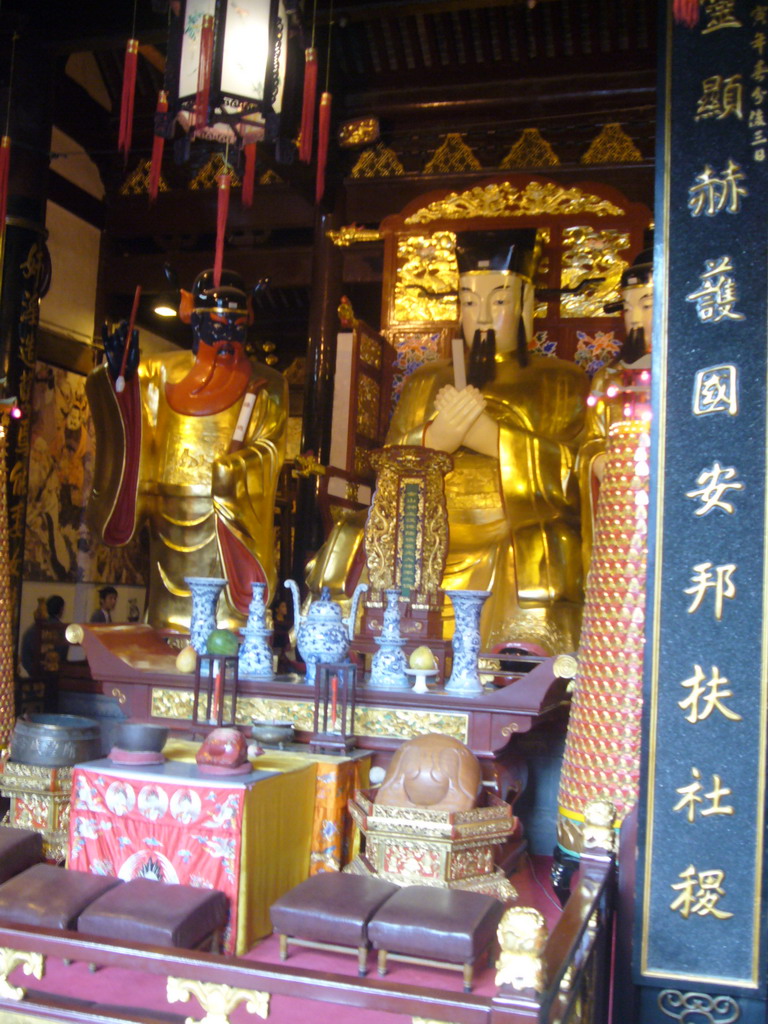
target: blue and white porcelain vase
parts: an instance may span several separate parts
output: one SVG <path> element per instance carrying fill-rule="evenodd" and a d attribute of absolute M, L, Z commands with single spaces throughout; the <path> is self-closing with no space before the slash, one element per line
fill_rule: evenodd
<path fill-rule="evenodd" d="M 481 642 L 479 625 L 483 605 L 492 592 L 486 591 L 445 591 L 453 604 L 455 622 L 452 643 L 453 657 L 451 674 L 444 690 L 456 696 L 476 696 L 484 692 L 478 669 L 478 657 L 480 652 Z"/>
<path fill-rule="evenodd" d="M 248 618 L 243 631 L 244 640 L 239 650 L 238 659 L 238 674 L 256 676 L 262 679 L 274 679 L 272 650 L 269 639 L 273 631 L 266 626 L 266 610 L 267 584 L 262 582 L 252 582 L 252 598 L 249 605 Z"/>
<path fill-rule="evenodd" d="M 400 592 L 397 588 L 386 590 L 387 604 L 385 608 L 381 634 L 374 639 L 379 648 L 372 658 L 370 677 L 367 684 L 369 688 L 383 690 L 406 690 L 410 688 L 410 683 L 406 672 L 407 660 L 403 649 L 407 641 L 400 635 Z"/>
<path fill-rule="evenodd" d="M 296 644 L 299 655 L 306 667 L 305 682 L 314 685 L 317 663 L 339 663 L 345 660 L 354 632 L 358 603 L 361 596 L 369 587 L 364 583 L 358 584 L 352 596 L 349 619 L 342 618 L 341 606 L 330 599 L 330 590 L 324 587 L 318 600 L 311 604 L 305 615 L 301 617 L 299 589 L 294 580 L 286 580 L 285 585 L 292 591 L 294 606 L 294 621 L 298 624 Z"/>
<path fill-rule="evenodd" d="M 202 577 L 185 577 L 185 581 L 189 587 L 192 595 L 192 606 L 190 628 L 190 643 L 199 656 L 207 653 L 206 644 L 209 636 L 216 627 L 216 606 L 222 590 L 227 583 L 226 579 Z"/>

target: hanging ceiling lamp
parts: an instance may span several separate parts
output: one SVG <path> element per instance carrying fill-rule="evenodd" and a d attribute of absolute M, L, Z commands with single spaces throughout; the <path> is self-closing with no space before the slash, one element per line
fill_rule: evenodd
<path fill-rule="evenodd" d="M 177 103 L 177 120 L 192 136 L 233 144 L 263 140 L 266 116 L 280 113 L 286 61 L 286 16 L 284 0 L 182 0 L 179 17 L 172 19 L 169 58 L 174 66 Z"/>

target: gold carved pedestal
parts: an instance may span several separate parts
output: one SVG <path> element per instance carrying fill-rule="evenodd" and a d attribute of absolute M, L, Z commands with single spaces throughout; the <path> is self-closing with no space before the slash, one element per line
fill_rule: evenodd
<path fill-rule="evenodd" d="M 369 580 L 369 590 L 364 599 L 361 632 L 368 636 L 377 636 L 381 631 L 386 590 L 397 589 L 409 600 L 401 620 L 401 635 L 406 639 L 424 640 L 442 637 L 441 609 L 444 598 L 440 589 L 448 547 L 448 521 L 444 489 L 444 478 L 454 464 L 449 454 L 418 446 L 389 446 L 370 454 L 370 462 L 377 475 L 376 488 L 365 529 L 365 554 Z"/>
<path fill-rule="evenodd" d="M 494 863 L 494 848 L 509 839 L 517 824 L 510 805 L 490 796 L 488 806 L 462 811 L 451 812 L 411 807 L 384 806 L 373 803 L 373 792 L 358 790 L 349 802 L 351 816 L 365 838 L 365 848 L 346 869 L 350 873 L 374 876 L 403 885 L 425 885 L 486 893 L 506 902 L 517 897 L 516 889 Z"/>
<path fill-rule="evenodd" d="M 30 829 L 42 833 L 44 856 L 50 861 L 63 862 L 67 856 L 72 778 L 72 767 L 45 767 L 5 761 L 0 778 L 0 793 L 10 799 L 10 808 L 1 824 Z"/>

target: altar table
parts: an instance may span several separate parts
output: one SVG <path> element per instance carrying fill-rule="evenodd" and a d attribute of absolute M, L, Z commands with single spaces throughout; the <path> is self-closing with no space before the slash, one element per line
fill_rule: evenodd
<path fill-rule="evenodd" d="M 243 775 L 205 775 L 194 762 L 173 760 L 154 766 L 121 766 L 105 758 L 75 766 L 73 776 L 68 867 L 128 879 L 142 875 L 164 881 L 221 889 L 230 898 L 230 920 L 223 940 L 223 952 L 240 955 L 271 931 L 269 908 L 273 901 L 308 876 L 317 773 L 316 763 L 306 758 L 282 758 L 278 768 L 269 757 L 257 759 L 258 769 Z"/>

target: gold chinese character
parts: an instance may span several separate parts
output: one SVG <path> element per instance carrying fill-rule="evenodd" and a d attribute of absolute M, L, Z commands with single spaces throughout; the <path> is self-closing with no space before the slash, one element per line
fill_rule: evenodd
<path fill-rule="evenodd" d="M 753 21 L 757 24 L 768 24 L 768 6 L 764 5 L 757 5 L 752 9 L 751 16 Z"/>
<path fill-rule="evenodd" d="M 713 774 L 713 783 L 711 792 L 701 794 L 704 787 L 701 781 L 701 774 L 698 768 L 692 766 L 691 773 L 694 781 L 689 784 L 675 790 L 682 797 L 673 808 L 676 813 L 685 809 L 687 819 L 690 823 L 694 823 L 697 809 L 702 816 L 708 816 L 714 814 L 732 815 L 734 811 L 732 806 L 721 804 L 722 799 L 732 793 L 731 789 L 723 786 L 719 775 Z M 702 803 L 704 799 L 712 801 L 710 806 L 698 809 L 698 805 Z"/>
<path fill-rule="evenodd" d="M 702 29 L 702 35 L 721 29 L 742 27 L 742 23 L 734 16 L 735 0 L 703 0 L 703 8 L 708 20 L 707 27 Z"/>
<path fill-rule="evenodd" d="M 746 178 L 739 165 L 729 158 L 726 168 L 717 176 L 710 165 L 705 165 L 704 169 L 696 176 L 694 185 L 689 188 L 689 199 L 688 206 L 693 216 L 697 217 L 703 213 L 708 216 L 712 216 L 724 210 L 729 213 L 738 213 L 741 205 L 740 198 L 749 194 L 745 186 L 738 184 Z"/>
<path fill-rule="evenodd" d="M 733 696 L 733 691 L 724 688 L 729 684 L 728 677 L 720 676 L 718 667 L 713 665 L 711 678 L 703 685 L 706 675 L 699 665 L 694 664 L 694 676 L 682 682 L 682 686 L 691 690 L 690 694 L 677 704 L 683 711 L 688 710 L 686 720 L 694 724 L 704 720 L 715 710 L 731 721 L 741 721 L 741 716 L 725 705 L 722 701 Z"/>
<path fill-rule="evenodd" d="M 683 881 L 671 886 L 671 889 L 681 892 L 670 905 L 671 910 L 678 911 L 685 920 L 692 914 L 703 916 L 711 915 L 718 919 L 728 919 L 734 914 L 720 910 L 717 905 L 721 897 L 726 896 L 723 886 L 725 871 L 714 869 L 698 872 L 692 864 L 677 876 Z"/>
<path fill-rule="evenodd" d="M 717 508 L 729 514 L 734 513 L 734 507 L 730 501 L 724 500 L 723 495 L 730 490 L 743 490 L 744 486 L 742 482 L 734 480 L 738 472 L 732 467 L 722 467 L 716 460 L 710 469 L 704 469 L 697 478 L 696 483 L 700 485 L 699 489 L 686 492 L 686 497 L 701 500 L 701 506 L 696 509 L 694 514 L 700 517 Z"/>
<path fill-rule="evenodd" d="M 768 73 L 768 66 L 762 58 L 759 58 L 754 67 L 751 76 L 752 80 L 762 83 Z"/>
<path fill-rule="evenodd" d="M 766 157 L 766 150 L 762 148 L 754 150 L 753 157 L 756 162 L 763 162 Z"/>
<path fill-rule="evenodd" d="M 736 312 L 733 308 L 738 297 L 735 281 L 732 275 L 733 267 L 728 254 L 718 258 L 705 260 L 705 270 L 700 276 L 700 289 L 686 296 L 686 301 L 695 302 L 699 319 L 705 323 L 718 323 L 725 319 L 734 320 L 745 320 L 744 314 Z"/>
<path fill-rule="evenodd" d="M 724 364 L 703 369 L 697 372 L 694 385 L 693 408 L 694 415 L 700 416 L 718 413 L 726 413 L 732 416 L 738 415 L 738 378 L 736 366 Z"/>
<path fill-rule="evenodd" d="M 757 32 L 750 42 L 750 46 L 755 49 L 758 54 L 763 55 L 765 50 L 766 42 L 766 36 L 764 32 Z"/>
<path fill-rule="evenodd" d="M 736 588 L 732 581 L 732 576 L 736 569 L 735 564 L 729 564 L 714 566 L 710 561 L 694 565 L 694 571 L 691 577 L 691 587 L 685 589 L 684 593 L 693 595 L 694 599 L 687 611 L 691 614 L 698 610 L 707 591 L 712 590 L 714 594 L 715 604 L 715 616 L 717 620 L 721 620 L 724 599 L 733 599 L 736 594 Z"/>
<path fill-rule="evenodd" d="M 751 111 L 748 118 L 748 127 L 753 128 L 760 128 L 766 126 L 765 116 L 762 109 L 758 108 Z"/>
<path fill-rule="evenodd" d="M 743 119 L 742 103 L 743 99 L 743 87 L 740 73 L 724 78 L 719 75 L 712 76 L 702 81 L 702 94 L 697 103 L 697 109 L 694 119 L 696 121 L 713 118 L 717 120 L 721 120 L 732 114 L 739 119 Z M 753 78 L 761 82 L 763 78 L 757 78 L 753 70 Z"/>

